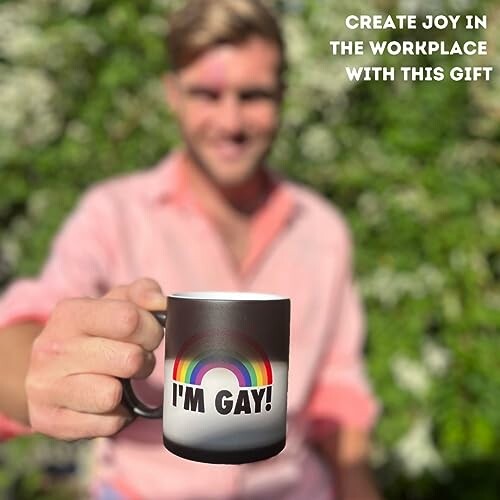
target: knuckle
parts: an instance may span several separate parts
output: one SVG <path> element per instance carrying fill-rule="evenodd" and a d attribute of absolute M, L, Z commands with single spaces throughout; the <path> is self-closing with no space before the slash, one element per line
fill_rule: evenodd
<path fill-rule="evenodd" d="M 34 341 L 32 345 L 31 352 L 31 358 L 32 362 L 40 362 L 50 357 L 51 358 L 57 357 L 65 353 L 65 345 L 63 340 L 54 338 L 49 335 L 39 335 Z"/>
<path fill-rule="evenodd" d="M 160 345 L 163 338 L 163 330 L 156 320 L 150 313 L 144 313 L 143 322 L 144 329 L 143 334 L 142 344 L 145 349 L 149 351 L 153 351 L 155 349 Z"/>
<path fill-rule="evenodd" d="M 72 298 L 64 298 L 57 303 L 51 315 L 51 320 L 57 320 L 62 319 L 73 316 L 74 311 L 81 303 L 82 299 Z"/>
<path fill-rule="evenodd" d="M 104 386 L 100 395 L 99 400 L 96 405 L 101 412 L 110 412 L 117 408 L 121 402 L 122 396 L 122 387 L 119 381 L 113 378 L 108 381 Z"/>
<path fill-rule="evenodd" d="M 131 286 L 130 291 L 130 296 L 132 300 L 138 304 L 142 305 L 146 304 L 148 300 L 157 293 L 161 293 L 161 288 L 159 284 L 154 280 L 150 278 L 140 278 L 134 282 Z"/>
<path fill-rule="evenodd" d="M 99 430 L 96 432 L 97 437 L 107 437 L 112 436 L 119 432 L 123 428 L 127 421 L 127 419 L 125 416 L 117 415 L 109 415 L 102 418 L 99 426 Z"/>
<path fill-rule="evenodd" d="M 130 377 L 141 371 L 144 365 L 145 361 L 145 354 L 142 348 L 137 345 L 131 344 L 125 354 L 123 359 L 125 376 Z"/>
<path fill-rule="evenodd" d="M 59 301 L 55 306 L 50 316 L 45 329 L 58 335 L 62 333 L 66 335 L 78 330 L 79 321 L 84 315 L 88 314 L 89 308 L 91 305 L 95 304 L 96 299 L 90 298 L 66 298 Z"/>
<path fill-rule="evenodd" d="M 154 349 L 155 349 L 160 346 L 164 338 L 165 334 L 164 329 L 155 321 L 155 344 L 153 348 Z"/>
<path fill-rule="evenodd" d="M 154 288 L 158 289 L 160 288 L 158 283 L 154 279 L 147 277 L 143 277 L 138 279 L 131 285 L 134 287 L 147 288 L 149 289 Z"/>
<path fill-rule="evenodd" d="M 102 359 L 106 364 L 114 366 L 119 363 L 122 356 L 122 349 L 119 343 L 113 341 L 108 343 L 104 343 L 99 350 L 98 356 L 103 358 Z"/>
<path fill-rule="evenodd" d="M 125 303 L 119 304 L 118 312 L 116 316 L 116 322 L 127 335 L 131 333 L 136 330 L 139 326 L 140 320 L 140 315 L 138 310 L 133 304 L 124 302 Z"/>

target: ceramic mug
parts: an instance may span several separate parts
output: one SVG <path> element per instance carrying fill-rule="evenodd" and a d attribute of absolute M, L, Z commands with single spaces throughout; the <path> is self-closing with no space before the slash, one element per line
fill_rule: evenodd
<path fill-rule="evenodd" d="M 210 463 L 241 464 L 269 458 L 279 453 L 285 447 L 286 429 L 290 321 L 290 299 L 278 295 L 240 292 L 188 292 L 171 294 L 168 298 L 168 312 L 152 312 L 166 329 L 165 352 L 165 379 L 163 405 L 156 408 L 147 407 L 134 393 L 130 380 L 122 380 L 124 388 L 124 403 L 136 416 L 148 418 L 163 418 L 163 439 L 165 447 L 174 454 L 187 459 Z"/>

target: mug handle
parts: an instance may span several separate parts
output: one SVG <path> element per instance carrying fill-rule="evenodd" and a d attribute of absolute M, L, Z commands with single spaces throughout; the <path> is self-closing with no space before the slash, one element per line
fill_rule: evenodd
<path fill-rule="evenodd" d="M 135 416 L 151 419 L 158 419 L 162 418 L 163 412 L 163 405 L 152 408 L 143 403 L 136 395 L 132 387 L 131 380 L 129 379 L 120 379 L 123 389 L 122 404 Z M 166 311 L 150 311 L 164 329 L 165 328 L 167 315 Z"/>

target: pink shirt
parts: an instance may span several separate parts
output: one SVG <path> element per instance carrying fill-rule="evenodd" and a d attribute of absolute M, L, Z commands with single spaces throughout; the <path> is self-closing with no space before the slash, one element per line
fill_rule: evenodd
<path fill-rule="evenodd" d="M 20 280 L 12 284 L 0 302 L 0 324 L 5 325 L 27 319 L 45 320 L 60 299 L 73 296 L 100 296 L 113 285 L 128 283 L 142 276 L 152 277 L 160 283 L 165 294 L 182 291 L 218 290 L 264 292 L 290 296 L 292 307 L 289 379 L 287 446 L 281 454 L 268 460 L 241 466 L 207 465 L 178 458 L 163 448 L 161 421 L 137 420 L 114 439 L 96 439 L 94 477 L 96 483 L 107 482 L 123 493 L 125 498 L 168 499 L 199 498 L 275 498 L 291 500 L 331 498 L 332 479 L 330 470 L 313 451 L 311 444 L 338 425 L 367 429 L 373 425 L 377 414 L 377 405 L 365 376 L 362 359 L 364 335 L 362 312 L 351 274 L 351 244 L 348 230 L 340 214 L 326 201 L 308 189 L 285 180 L 279 180 L 266 205 L 252 218 L 249 250 L 240 269 L 231 258 L 216 228 L 201 210 L 187 184 L 178 153 L 173 153 L 154 168 L 101 183 L 87 192 L 56 238 L 49 258 L 40 276 L 34 280 Z M 161 398 L 163 345 L 158 350 L 158 363 L 152 376 L 140 389 L 158 402 Z"/>

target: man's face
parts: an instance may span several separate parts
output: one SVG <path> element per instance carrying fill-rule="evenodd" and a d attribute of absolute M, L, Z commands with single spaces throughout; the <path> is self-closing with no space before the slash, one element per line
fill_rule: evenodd
<path fill-rule="evenodd" d="M 184 141 L 192 160 L 209 175 L 212 180 L 222 187 L 236 186 L 251 178 L 268 153 L 279 125 L 279 108 L 281 97 L 281 87 L 278 70 L 280 61 L 279 50 L 274 44 L 258 37 L 253 37 L 238 45 L 222 45 L 209 50 L 189 65 L 167 79 L 168 101 L 179 122 Z"/>

